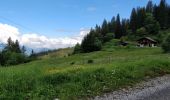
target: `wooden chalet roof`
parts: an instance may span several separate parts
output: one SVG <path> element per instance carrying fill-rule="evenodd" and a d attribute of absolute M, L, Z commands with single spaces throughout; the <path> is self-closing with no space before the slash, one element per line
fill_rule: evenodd
<path fill-rule="evenodd" d="M 157 43 L 157 41 L 149 37 L 144 37 L 142 38 L 136 41 L 138 41 L 138 42 L 145 39 L 149 40 L 153 42 Z"/>

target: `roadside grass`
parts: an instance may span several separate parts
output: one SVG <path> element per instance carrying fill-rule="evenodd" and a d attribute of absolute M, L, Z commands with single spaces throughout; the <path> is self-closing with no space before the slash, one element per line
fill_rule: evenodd
<path fill-rule="evenodd" d="M 125 88 L 129 86 L 132 86 L 137 83 L 148 78 L 165 75 L 170 73 L 170 54 L 163 54 L 160 48 L 135 48 L 117 47 L 119 48 L 109 49 L 109 48 L 101 51 L 84 54 L 80 54 L 74 55 L 67 57 L 55 57 L 44 59 L 21 65 L 2 68 L 0 68 L 0 99 L 10 100 L 11 99 L 16 100 L 31 99 L 35 99 L 50 100 L 56 98 L 63 100 L 70 100 L 85 99 L 89 98 L 119 89 L 120 88 Z M 93 63 L 88 63 L 91 59 Z M 74 64 L 70 63 L 74 62 Z"/>

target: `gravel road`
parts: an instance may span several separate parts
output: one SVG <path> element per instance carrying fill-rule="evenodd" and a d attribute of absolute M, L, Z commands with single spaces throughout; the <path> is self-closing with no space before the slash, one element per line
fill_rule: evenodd
<path fill-rule="evenodd" d="M 123 89 L 107 94 L 106 94 L 102 96 L 98 96 L 93 99 L 94 100 L 170 100 L 170 75 L 164 75 L 166 76 L 159 77 L 152 79 L 150 79 L 144 82 L 138 84 L 132 88 L 129 87 L 128 89 Z"/>

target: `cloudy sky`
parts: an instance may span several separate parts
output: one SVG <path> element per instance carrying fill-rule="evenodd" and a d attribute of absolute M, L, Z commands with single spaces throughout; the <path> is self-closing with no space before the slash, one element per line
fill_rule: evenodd
<path fill-rule="evenodd" d="M 108 20 L 110 19 L 118 13 L 124 18 L 129 18 L 131 10 L 134 7 L 147 5 L 146 4 L 148 0 L 1 0 L 0 7 L 0 42 L 5 43 L 8 37 L 12 37 L 13 40 L 18 39 L 22 45 L 27 46 L 31 48 L 48 48 L 53 49 L 66 47 L 70 47 L 74 45 L 78 42 L 81 42 L 82 38 L 88 33 L 90 28 L 95 26 L 95 24 L 101 24 L 104 18 Z M 156 3 L 160 2 L 160 0 L 152 0 Z M 170 3 L 170 0 L 167 0 L 168 3 Z"/>

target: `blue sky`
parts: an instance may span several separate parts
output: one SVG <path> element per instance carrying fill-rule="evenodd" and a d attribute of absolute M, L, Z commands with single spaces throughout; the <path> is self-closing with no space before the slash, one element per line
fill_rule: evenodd
<path fill-rule="evenodd" d="M 5 42 L 9 36 L 14 39 L 18 39 L 22 44 L 32 48 L 61 48 L 70 46 L 74 46 L 78 42 L 80 43 L 83 37 L 88 33 L 90 28 L 95 26 L 97 24 L 101 24 L 104 19 L 110 20 L 114 16 L 116 16 L 118 12 L 122 18 L 129 18 L 132 8 L 140 6 L 145 6 L 149 0 L 0 0 L 0 42 Z M 158 4 L 161 0 L 152 0 Z M 170 3 L 170 0 L 167 0 L 168 3 Z"/>
<path fill-rule="evenodd" d="M 78 33 L 81 28 L 87 28 L 94 27 L 96 23 L 97 24 L 101 24 L 104 18 L 110 20 L 112 16 L 115 16 L 118 12 L 123 17 L 128 18 L 133 7 L 142 6 L 146 5 L 146 4 L 148 0 L 1 0 L 0 7 L 0 22 L 16 26 L 17 27 L 23 32 L 34 32 L 51 37 L 59 37 L 70 36 Z M 157 4 L 160 0 L 154 0 Z M 170 0 L 168 0 L 169 3 Z"/>

